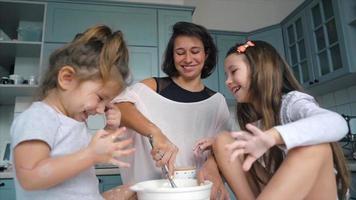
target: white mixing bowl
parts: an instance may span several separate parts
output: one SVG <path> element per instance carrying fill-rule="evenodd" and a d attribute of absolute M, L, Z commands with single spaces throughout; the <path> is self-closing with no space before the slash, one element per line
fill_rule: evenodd
<path fill-rule="evenodd" d="M 212 185 L 211 181 L 206 181 L 201 185 L 197 185 L 197 179 L 174 179 L 174 180 L 178 187 L 176 188 L 171 188 L 169 181 L 166 179 L 162 179 L 158 180 L 153 180 L 141 182 L 134 185 L 129 188 L 136 192 L 139 200 L 210 200 L 210 193 Z"/>

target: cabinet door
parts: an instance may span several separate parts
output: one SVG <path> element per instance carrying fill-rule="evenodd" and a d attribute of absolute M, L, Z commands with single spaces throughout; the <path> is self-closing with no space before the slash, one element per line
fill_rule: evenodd
<path fill-rule="evenodd" d="M 217 67 L 219 83 L 219 92 L 220 92 L 224 95 L 227 100 L 232 101 L 235 99 L 227 88 L 225 84 L 226 76 L 225 77 L 224 65 L 224 61 L 226 54 L 229 49 L 230 48 L 237 43 L 241 43 L 245 42 L 246 37 L 243 35 L 233 35 L 217 34 L 216 37 L 216 42 L 218 50 L 218 63 Z"/>
<path fill-rule="evenodd" d="M 151 47 L 129 47 L 130 56 L 129 65 L 131 71 L 133 76 L 133 82 L 138 82 L 149 77 L 156 76 L 156 78 L 159 74 L 159 68 L 157 60 L 158 60 L 157 53 L 157 48 Z"/>
<path fill-rule="evenodd" d="M 176 22 L 183 21 L 191 22 L 192 20 L 192 10 L 184 11 L 164 10 L 159 10 L 158 13 L 158 40 L 159 52 L 158 50 L 159 57 L 159 61 L 160 67 L 164 56 L 164 52 L 170 37 L 172 34 L 172 27 Z M 159 75 L 160 77 L 165 76 L 164 72 L 160 70 Z"/>
<path fill-rule="evenodd" d="M 122 183 L 121 176 L 119 175 L 99 175 L 101 176 L 97 176 L 99 180 L 99 189 L 100 193 L 102 193 L 115 187 L 122 185 Z"/>
<path fill-rule="evenodd" d="M 309 46 L 308 38 L 306 36 L 307 27 L 306 25 L 305 12 L 303 11 L 298 15 L 293 18 L 286 23 L 283 28 L 285 40 L 285 44 L 286 56 L 288 62 L 293 71 L 294 75 L 300 83 L 307 87 L 311 84 L 313 84 L 315 78 L 311 60 L 311 54 Z"/>
<path fill-rule="evenodd" d="M 204 79 L 203 80 L 204 84 L 209 88 L 215 91 L 219 91 L 219 81 L 218 68 L 218 64 L 217 64 L 213 73 L 208 77 Z M 216 45 L 216 34 L 211 34 L 214 40 L 214 41 Z"/>
<path fill-rule="evenodd" d="M 249 34 L 248 39 L 251 40 L 261 40 L 270 43 L 278 52 L 282 57 L 285 57 L 285 53 L 283 40 L 280 38 L 283 38 L 282 29 L 283 28 L 279 25 L 276 25 L 272 26 L 265 28 L 262 29 L 257 32 L 253 32 L 252 34 Z"/>
<path fill-rule="evenodd" d="M 320 0 L 316 1 L 313 1 L 308 8 L 307 16 L 309 17 L 310 25 L 310 34 L 309 36 L 312 40 L 311 45 L 312 43 L 312 57 L 314 60 L 314 71 L 319 81 L 322 82 L 330 80 L 347 73 L 349 69 L 346 62 L 345 56 L 346 54 L 344 45 L 342 41 L 342 36 L 341 27 L 339 23 L 340 20 L 338 14 L 337 6 L 337 1 L 327 0 Z"/>
<path fill-rule="evenodd" d="M 15 190 L 14 186 L 14 182 L 13 179 L 0 179 L 0 195 L 1 199 L 11 200 L 15 200 L 16 198 Z"/>
<path fill-rule="evenodd" d="M 76 34 L 84 31 L 91 26 L 98 24 L 104 24 L 109 26 L 114 30 L 121 30 L 124 34 L 125 39 L 129 45 L 157 46 L 157 18 L 155 9 L 126 7 L 122 6 L 113 6 L 80 4 L 64 3 L 49 3 L 47 13 L 47 21 L 45 41 L 54 42 L 68 42 L 72 40 Z"/>
<path fill-rule="evenodd" d="M 41 80 L 45 72 L 47 71 L 49 63 L 49 59 L 52 52 L 53 52 L 57 49 L 64 46 L 66 44 L 64 43 L 44 43 L 43 50 L 42 60 L 41 64 L 42 63 L 40 68 L 40 72 L 39 76 Z"/>

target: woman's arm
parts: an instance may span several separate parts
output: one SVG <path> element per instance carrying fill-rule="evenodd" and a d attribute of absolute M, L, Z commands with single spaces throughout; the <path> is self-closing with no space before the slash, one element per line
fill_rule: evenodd
<path fill-rule="evenodd" d="M 134 130 L 138 133 L 142 135 L 147 137 L 152 136 L 154 141 L 153 145 L 154 147 L 151 153 L 153 158 L 156 162 L 157 166 L 161 167 L 165 164 L 168 164 L 169 172 L 170 175 L 173 175 L 174 166 L 177 153 L 178 153 L 178 149 L 165 135 L 159 128 L 142 114 L 136 107 L 132 102 L 120 102 L 115 104 L 120 110 L 122 114 L 121 119 L 121 125 L 129 128 Z M 156 86 L 154 78 L 149 78 L 141 82 L 143 83 L 155 91 Z"/>
<path fill-rule="evenodd" d="M 132 140 L 126 140 L 119 142 L 115 142 L 115 138 L 126 129 L 122 128 L 109 135 L 107 132 L 103 131 L 98 132 L 93 138 L 88 147 L 72 154 L 55 157 L 50 157 L 50 148 L 45 142 L 38 140 L 25 141 L 18 144 L 14 149 L 14 163 L 17 177 L 22 187 L 27 190 L 36 190 L 50 188 L 71 178 L 97 163 L 110 163 L 115 164 L 121 167 L 128 167 L 128 164 L 118 160 L 118 157 L 129 155 L 135 150 L 133 149 L 125 149 L 128 145 L 132 143 Z"/>

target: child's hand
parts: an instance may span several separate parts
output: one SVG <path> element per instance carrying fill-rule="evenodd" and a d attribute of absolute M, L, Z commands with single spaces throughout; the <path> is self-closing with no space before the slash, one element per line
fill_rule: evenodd
<path fill-rule="evenodd" d="M 121 113 L 120 111 L 114 104 L 110 103 L 106 106 L 105 111 L 106 123 L 105 130 L 116 130 L 120 125 L 121 117 Z"/>
<path fill-rule="evenodd" d="M 225 145 L 232 153 L 229 160 L 234 161 L 240 154 L 247 154 L 244 161 L 243 166 L 244 171 L 248 171 L 254 162 L 266 152 L 270 148 L 276 144 L 275 140 L 271 135 L 264 132 L 255 126 L 251 124 L 246 124 L 246 128 L 249 132 L 244 131 L 232 132 L 231 135 L 237 140 L 231 144 Z"/>
<path fill-rule="evenodd" d="M 193 148 L 193 152 L 197 154 L 198 154 L 199 151 L 203 151 L 202 152 L 209 149 L 212 149 L 212 146 L 214 142 L 214 138 L 212 137 L 208 137 L 206 138 L 205 138 L 198 140 L 195 144 Z"/>
<path fill-rule="evenodd" d="M 116 130 L 112 133 L 108 133 L 107 131 L 103 130 L 98 131 L 96 135 L 92 139 L 88 147 L 94 159 L 94 163 L 110 163 L 116 165 L 120 167 L 127 167 L 131 166 L 127 163 L 120 161 L 118 158 L 122 156 L 126 156 L 132 154 L 135 149 L 133 148 L 126 148 L 132 143 L 132 139 L 121 140 L 119 141 L 116 139 L 122 135 L 126 129 L 125 127 Z"/>

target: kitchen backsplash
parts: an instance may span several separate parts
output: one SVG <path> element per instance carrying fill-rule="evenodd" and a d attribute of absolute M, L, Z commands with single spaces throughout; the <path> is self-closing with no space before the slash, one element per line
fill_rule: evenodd
<path fill-rule="evenodd" d="M 351 87 L 333 92 L 320 96 L 316 97 L 320 105 L 325 108 L 335 111 L 341 114 L 352 115 L 356 116 L 356 85 Z M 0 149 L 6 141 L 10 141 L 10 135 L 9 133 L 12 119 L 22 112 L 31 104 L 32 98 L 30 97 L 17 97 L 15 106 L 4 105 L 0 105 Z M 89 128 L 93 133 L 96 130 L 101 128 L 105 122 L 104 116 L 97 116 L 95 117 L 89 117 L 88 124 Z M 230 105 L 229 107 L 231 119 L 235 120 L 235 105 Z M 351 132 L 356 134 L 356 120 L 351 120 Z"/>

